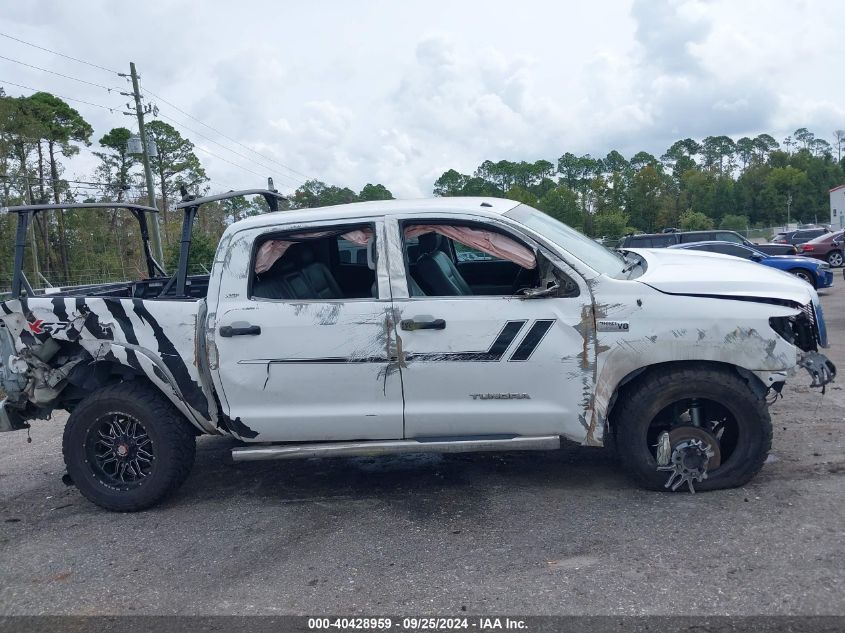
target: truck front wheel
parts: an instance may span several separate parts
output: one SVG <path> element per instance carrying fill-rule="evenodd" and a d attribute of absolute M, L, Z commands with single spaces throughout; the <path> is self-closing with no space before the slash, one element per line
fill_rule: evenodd
<path fill-rule="evenodd" d="M 181 485 L 189 474 L 195 455 L 195 438 L 184 418 L 158 391 L 143 383 L 125 382 L 105 387 L 92 394 L 77 405 L 69 417 L 63 436 L 63 453 L 68 473 L 81 493 L 95 504 L 108 510 L 123 512 L 139 511 L 155 505 Z"/>
<path fill-rule="evenodd" d="M 625 466 L 640 485 L 652 490 L 689 490 L 687 483 L 690 478 L 695 490 L 714 490 L 744 485 L 762 469 L 771 446 L 772 425 L 762 385 L 753 385 L 731 367 L 668 367 L 652 371 L 625 388 L 612 414 L 618 450 Z"/>

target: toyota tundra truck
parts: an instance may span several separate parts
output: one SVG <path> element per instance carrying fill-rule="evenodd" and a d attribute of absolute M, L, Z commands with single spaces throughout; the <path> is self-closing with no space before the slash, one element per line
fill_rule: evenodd
<path fill-rule="evenodd" d="M 233 223 L 224 232 L 208 276 L 188 275 L 192 225 L 204 204 L 237 195 L 262 194 L 274 210 L 280 196 L 272 190 L 249 190 L 202 198 L 183 197 L 182 248 L 177 269 L 168 275 L 150 253 L 145 220 L 156 209 L 124 203 L 34 205 L 2 209 L 18 217 L 12 291 L 0 304 L 0 379 L 6 398 L 0 407 L 0 431 L 20 430 L 60 409 L 69 412 L 62 439 L 67 480 L 93 503 L 112 511 L 137 511 L 153 506 L 179 487 L 191 470 L 198 435 L 222 435 L 234 437 L 231 458 L 240 461 L 433 452 L 554 450 L 565 440 L 591 446 L 613 445 L 636 482 L 653 490 L 711 490 L 744 485 L 764 466 L 773 436 L 768 407 L 799 366 L 809 371 L 814 388 L 833 381 L 836 369 L 820 351 L 827 343 L 822 309 L 816 291 L 804 281 L 753 262 L 713 254 L 662 249 L 613 252 L 531 206 L 504 199 L 454 198 L 376 201 L 313 209 L 270 212 Z M 34 291 L 26 276 L 28 232 L 37 213 L 111 205 L 132 213 L 140 223 L 149 275 L 137 281 Z"/>

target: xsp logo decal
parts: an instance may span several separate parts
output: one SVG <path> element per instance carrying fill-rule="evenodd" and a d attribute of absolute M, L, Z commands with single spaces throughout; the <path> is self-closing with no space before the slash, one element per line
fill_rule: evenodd
<path fill-rule="evenodd" d="M 28 323 L 29 328 L 32 333 L 36 334 L 40 334 L 44 331 L 42 327 L 44 321 L 40 319 L 36 320 Z"/>
<path fill-rule="evenodd" d="M 528 321 L 508 321 L 487 350 L 483 351 L 428 353 L 409 354 L 405 359 L 409 361 L 442 361 L 465 362 L 497 362 L 502 360 L 511 345 L 524 329 Z M 510 357 L 509 361 L 527 361 L 537 348 L 554 323 L 555 319 L 534 321 L 526 333 L 520 340 L 515 350 Z"/>
<path fill-rule="evenodd" d="M 625 321 L 603 320 L 597 320 L 597 332 L 625 332 L 629 331 L 629 322 Z"/>
<path fill-rule="evenodd" d="M 72 325 L 68 322 L 46 322 L 41 319 L 37 319 L 34 321 L 29 321 L 28 324 L 29 330 L 34 334 L 43 334 L 41 333 L 55 334 L 66 330 Z"/>

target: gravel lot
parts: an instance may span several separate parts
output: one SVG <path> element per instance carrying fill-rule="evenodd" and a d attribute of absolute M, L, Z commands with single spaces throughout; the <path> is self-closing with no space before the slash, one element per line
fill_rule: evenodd
<path fill-rule="evenodd" d="M 222 458 L 232 443 L 224 439 L 201 438 L 193 474 L 181 491 L 164 505 L 141 514 L 121 515 L 102 511 L 62 484 L 61 438 L 63 417 L 35 424 L 30 445 L 24 432 L 0 434 L 0 614 L 420 614 L 501 613 L 524 614 L 845 614 L 845 391 L 835 383 L 823 398 L 801 374 L 772 408 L 775 425 L 773 455 L 761 474 L 747 488 L 695 495 L 650 493 L 636 488 L 604 450 L 575 447 L 556 453 L 418 456 L 226 465 Z M 829 356 L 845 369 L 845 293 L 837 270 L 837 286 L 822 296 L 832 343 Z"/>

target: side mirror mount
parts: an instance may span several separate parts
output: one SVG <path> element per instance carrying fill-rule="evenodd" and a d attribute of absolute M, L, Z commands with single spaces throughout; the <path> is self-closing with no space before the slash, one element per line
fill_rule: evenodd
<path fill-rule="evenodd" d="M 556 294 L 560 288 L 559 284 L 555 283 L 545 288 L 527 288 L 520 291 L 520 299 L 536 299 L 556 295 Z"/>

